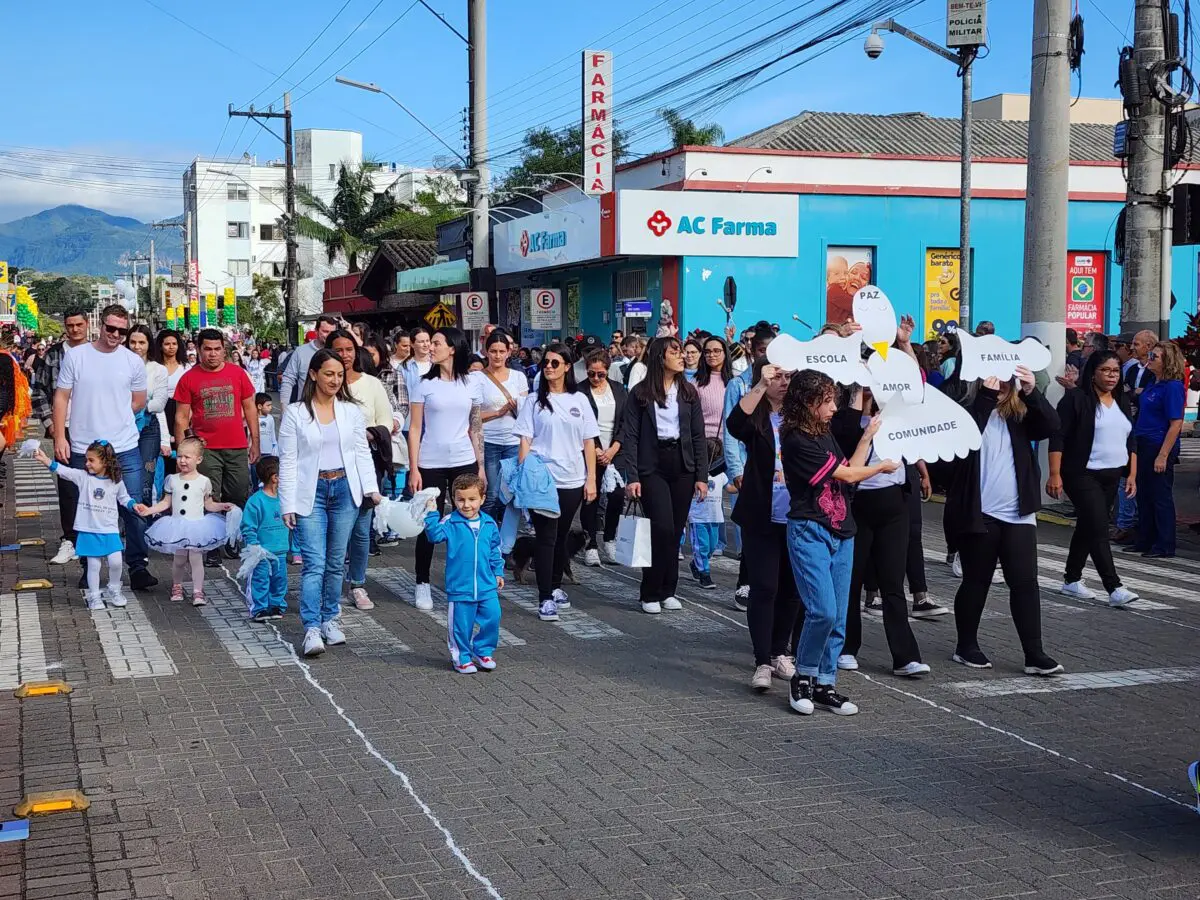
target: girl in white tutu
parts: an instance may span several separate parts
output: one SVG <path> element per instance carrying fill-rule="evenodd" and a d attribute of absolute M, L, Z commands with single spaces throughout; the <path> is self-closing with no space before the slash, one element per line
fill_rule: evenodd
<path fill-rule="evenodd" d="M 222 514 L 233 508 L 233 504 L 217 502 L 212 499 L 212 486 L 210 480 L 196 470 L 203 457 L 204 444 L 199 438 L 189 437 L 179 444 L 177 451 L 177 472 L 167 477 L 163 487 L 164 499 L 152 506 L 139 504 L 133 508 L 141 515 L 148 516 L 170 511 L 170 515 L 160 518 L 146 530 L 145 537 L 148 546 L 161 552 L 173 554 L 171 600 L 176 601 L 183 599 L 183 583 L 190 565 L 193 586 L 192 606 L 203 606 L 206 602 L 203 591 L 204 574 L 203 553 L 219 546 L 226 541 L 226 522 Z"/>

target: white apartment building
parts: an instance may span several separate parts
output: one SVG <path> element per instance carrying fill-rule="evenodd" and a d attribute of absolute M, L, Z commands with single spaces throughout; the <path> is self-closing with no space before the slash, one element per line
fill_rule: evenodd
<path fill-rule="evenodd" d="M 183 176 L 184 205 L 190 229 L 191 257 L 198 262 L 200 293 L 219 293 L 232 285 L 238 298 L 252 295 L 252 274 L 261 274 L 281 281 L 285 273 L 286 246 L 279 220 L 286 207 L 284 161 L 280 158 L 261 163 L 248 155 L 239 160 L 195 159 Z M 295 132 L 296 181 L 324 200 L 333 200 L 340 164 L 357 166 L 363 161 L 361 133 L 342 130 L 306 129 Z M 329 263 L 324 247 L 316 240 L 299 237 L 297 254 L 299 271 L 297 313 L 300 318 L 317 316 L 321 311 L 323 282 L 326 278 L 347 273 L 344 259 Z M 377 192 L 391 191 L 401 203 L 409 201 L 430 179 L 447 173 L 434 169 L 421 169 L 391 163 L 382 165 L 374 177 Z"/>

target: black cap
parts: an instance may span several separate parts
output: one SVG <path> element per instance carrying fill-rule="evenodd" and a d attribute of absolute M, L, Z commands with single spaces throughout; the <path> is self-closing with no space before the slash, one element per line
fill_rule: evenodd
<path fill-rule="evenodd" d="M 1113 343 L 1127 345 L 1131 345 L 1134 339 L 1135 335 L 1133 332 L 1122 332 L 1114 339 Z"/>

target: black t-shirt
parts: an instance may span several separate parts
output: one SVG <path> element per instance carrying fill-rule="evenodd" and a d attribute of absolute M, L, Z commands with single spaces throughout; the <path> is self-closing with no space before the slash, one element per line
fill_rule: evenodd
<path fill-rule="evenodd" d="M 817 437 L 792 429 L 782 439 L 782 460 L 785 479 L 791 499 L 789 519 L 810 520 L 820 523 L 841 539 L 853 537 L 856 530 L 850 506 L 851 486 L 833 479 L 834 470 L 847 462 L 832 434 L 827 434 Z"/>

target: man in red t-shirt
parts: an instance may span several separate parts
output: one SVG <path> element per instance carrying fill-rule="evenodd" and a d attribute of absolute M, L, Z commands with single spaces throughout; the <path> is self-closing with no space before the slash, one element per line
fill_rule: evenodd
<path fill-rule="evenodd" d="M 224 337 L 217 329 L 205 329 L 200 332 L 199 364 L 183 374 L 175 391 L 176 410 L 175 429 L 177 442 L 181 442 L 189 431 L 204 441 L 207 446 L 198 471 L 211 480 L 214 500 L 244 506 L 249 492 L 249 469 L 259 458 L 258 416 L 253 385 L 243 369 L 227 362 Z"/>

